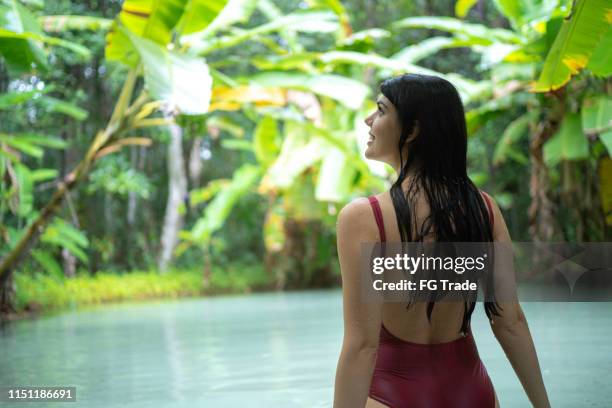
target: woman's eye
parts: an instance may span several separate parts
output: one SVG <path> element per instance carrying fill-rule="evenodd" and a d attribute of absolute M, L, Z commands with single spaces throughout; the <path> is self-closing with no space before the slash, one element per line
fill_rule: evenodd
<path fill-rule="evenodd" d="M 378 112 L 382 114 L 383 112 L 381 108 L 376 109 L 378 110 Z"/>

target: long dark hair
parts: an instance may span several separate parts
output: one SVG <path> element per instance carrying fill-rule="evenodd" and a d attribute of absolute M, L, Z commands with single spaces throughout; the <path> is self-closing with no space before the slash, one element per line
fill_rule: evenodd
<path fill-rule="evenodd" d="M 467 175 L 467 131 L 462 101 L 456 89 L 448 80 L 435 76 L 412 74 L 405 74 L 384 80 L 380 86 L 380 91 L 396 108 L 401 126 L 401 133 L 398 146 L 400 154 L 400 172 L 390 191 L 396 215 L 402 242 L 420 241 L 433 230 L 436 242 L 493 242 L 493 235 L 487 207 L 478 189 Z M 418 230 L 416 226 L 415 196 L 422 189 L 431 211 Z M 485 297 L 493 301 L 485 301 L 485 311 L 490 321 L 500 308 L 494 299 L 492 279 L 485 279 Z M 477 297 L 473 296 L 464 303 L 464 315 L 461 331 L 467 333 Z M 402 148 L 418 123 L 418 135 L 408 143 L 406 158 L 402 157 Z M 427 315 L 429 322 L 438 295 L 435 291 L 428 302 Z M 402 182 L 406 179 L 409 169 L 413 172 L 406 193 L 402 188 Z"/>

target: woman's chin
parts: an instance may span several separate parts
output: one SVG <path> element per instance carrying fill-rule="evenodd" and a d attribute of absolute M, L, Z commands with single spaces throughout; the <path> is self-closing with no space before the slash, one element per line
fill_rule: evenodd
<path fill-rule="evenodd" d="M 364 152 L 364 156 L 368 159 L 375 159 L 375 153 L 373 148 L 369 145 L 368 146 Z"/>

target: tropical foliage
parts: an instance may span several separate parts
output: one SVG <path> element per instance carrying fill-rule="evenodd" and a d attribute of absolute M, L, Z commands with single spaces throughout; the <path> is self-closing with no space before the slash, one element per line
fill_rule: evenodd
<path fill-rule="evenodd" d="M 507 215 L 512 235 L 518 239 L 590 241 L 604 240 L 612 219 L 612 181 L 610 177 L 612 142 L 610 69 L 611 6 L 604 0 L 477 1 L 379 2 L 312 0 L 303 3 L 242 0 L 124 0 L 122 4 L 89 2 L 0 0 L 0 202 L 0 278 L 3 310 L 14 304 L 14 275 L 42 273 L 62 281 L 80 273 L 95 274 L 97 270 L 168 269 L 171 265 L 202 269 L 204 287 L 214 287 L 215 269 L 235 261 L 264 265 L 275 288 L 327 286 L 337 284 L 334 229 L 337 211 L 350 200 L 390 187 L 391 169 L 363 158 L 364 118 L 372 108 L 378 82 L 391 75 L 407 72 L 439 75 L 455 83 L 464 101 L 470 139 L 470 175 L 476 183 L 492 193 Z"/>

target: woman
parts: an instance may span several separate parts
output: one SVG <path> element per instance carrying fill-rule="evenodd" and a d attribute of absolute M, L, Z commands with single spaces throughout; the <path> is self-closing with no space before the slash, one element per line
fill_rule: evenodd
<path fill-rule="evenodd" d="M 475 302 L 418 302 L 410 304 L 362 302 L 359 267 L 361 242 L 389 241 L 394 242 L 422 241 L 459 242 L 511 242 L 501 211 L 488 195 L 478 191 L 466 174 L 467 133 L 463 107 L 456 89 L 446 80 L 433 76 L 407 74 L 383 81 L 376 111 L 364 120 L 370 129 L 365 157 L 388 163 L 398 172 L 398 178 L 389 191 L 366 199 L 358 199 L 345 206 L 339 214 L 337 224 L 337 241 L 343 289 L 344 337 L 336 374 L 334 408 L 380 407 L 397 408 L 492 408 L 500 405 L 487 372 L 478 355 L 469 324 Z M 550 407 L 530 331 L 518 301 L 485 302 L 485 309 L 495 336 L 504 350 L 534 407 Z"/>

